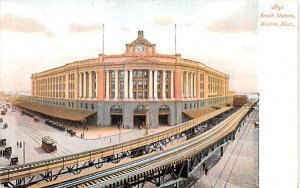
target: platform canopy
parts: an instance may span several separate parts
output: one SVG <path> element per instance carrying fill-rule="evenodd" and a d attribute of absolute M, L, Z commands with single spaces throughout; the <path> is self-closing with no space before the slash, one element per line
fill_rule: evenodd
<path fill-rule="evenodd" d="M 73 109 L 57 106 L 55 106 L 43 104 L 32 102 L 20 100 L 15 100 L 17 101 L 12 102 L 13 105 L 26 109 L 50 116 L 61 119 L 76 121 L 81 121 L 93 114 L 97 112 L 96 111 L 86 110 Z"/>
<path fill-rule="evenodd" d="M 204 108 L 198 109 L 184 110 L 183 113 L 190 117 L 190 118 L 195 119 L 195 118 L 204 117 L 204 116 L 209 114 L 217 110 L 216 108 L 210 107 L 202 107 Z"/>

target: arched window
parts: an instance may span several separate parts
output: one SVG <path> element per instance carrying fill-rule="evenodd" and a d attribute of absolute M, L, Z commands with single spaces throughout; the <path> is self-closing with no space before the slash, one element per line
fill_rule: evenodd
<path fill-rule="evenodd" d="M 135 108 L 134 112 L 137 113 L 145 113 L 145 106 L 143 105 L 139 105 Z"/>
<path fill-rule="evenodd" d="M 163 113 L 170 112 L 170 108 L 166 105 L 162 105 L 159 109 L 160 114 L 162 111 Z"/>
<path fill-rule="evenodd" d="M 118 114 L 122 113 L 122 108 L 121 107 L 117 105 L 113 105 L 110 109 L 110 113 L 114 113 L 114 114 L 118 113 Z"/>

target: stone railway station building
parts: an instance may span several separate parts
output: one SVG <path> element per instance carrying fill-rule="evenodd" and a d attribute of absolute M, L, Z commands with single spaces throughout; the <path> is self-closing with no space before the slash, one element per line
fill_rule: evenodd
<path fill-rule="evenodd" d="M 154 128 L 160 125 L 168 125 L 173 126 L 182 123 L 189 115 L 189 111 L 199 111 L 209 108 L 232 103 L 232 96 L 228 90 L 229 75 L 223 73 L 213 69 L 200 62 L 182 58 L 180 54 L 171 55 L 159 54 L 156 50 L 156 45 L 151 43 L 144 38 L 143 31 L 139 31 L 136 39 L 127 45 L 124 54 L 112 55 L 100 54 L 98 58 L 79 61 L 67 64 L 63 66 L 37 73 L 32 74 L 32 95 L 19 97 L 16 103 L 16 105 L 26 109 L 60 119 L 76 121 L 83 121 L 85 118 L 88 124 L 96 124 L 102 126 L 109 126 L 121 123 L 130 128 L 145 123 L 146 119 L 146 105 L 149 109 L 151 127 Z"/>

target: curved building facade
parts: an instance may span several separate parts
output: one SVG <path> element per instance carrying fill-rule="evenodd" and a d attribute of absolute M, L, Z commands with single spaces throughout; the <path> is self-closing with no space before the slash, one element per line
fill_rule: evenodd
<path fill-rule="evenodd" d="M 122 123 L 127 127 L 131 128 L 144 122 L 146 118 L 146 106 L 149 106 L 149 111 L 151 127 L 157 127 L 160 125 L 168 125 L 172 126 L 183 122 L 183 112 L 192 109 L 200 109 L 207 106 L 226 104 L 232 102 L 232 96 L 228 96 L 228 86 L 229 76 L 223 73 L 208 67 L 204 64 L 196 61 L 182 58 L 180 54 L 171 55 L 159 54 L 156 50 L 156 45 L 151 43 L 144 38 L 143 31 L 139 31 L 137 39 L 126 45 L 125 53 L 117 55 L 110 55 L 100 54 L 98 58 L 78 61 L 59 67 L 38 73 L 32 74 L 32 95 L 29 100 L 47 105 L 53 105 L 71 109 L 92 110 L 96 113 L 87 119 L 88 123 L 106 126 Z"/>

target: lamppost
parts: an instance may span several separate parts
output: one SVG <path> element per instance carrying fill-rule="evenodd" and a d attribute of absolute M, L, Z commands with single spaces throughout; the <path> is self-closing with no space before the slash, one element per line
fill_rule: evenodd
<path fill-rule="evenodd" d="M 84 131 L 85 129 L 84 124 L 86 123 L 86 119 L 83 119 L 82 122 L 83 129 L 82 138 L 84 138 Z"/>
<path fill-rule="evenodd" d="M 145 131 L 145 135 L 148 135 L 148 131 L 150 127 L 150 121 L 149 112 L 149 108 L 148 104 L 145 108 L 146 114 L 146 122 Z"/>
<path fill-rule="evenodd" d="M 119 143 L 121 143 L 121 123 L 119 126 Z"/>
<path fill-rule="evenodd" d="M 23 141 L 23 164 L 25 164 L 25 141 Z"/>

